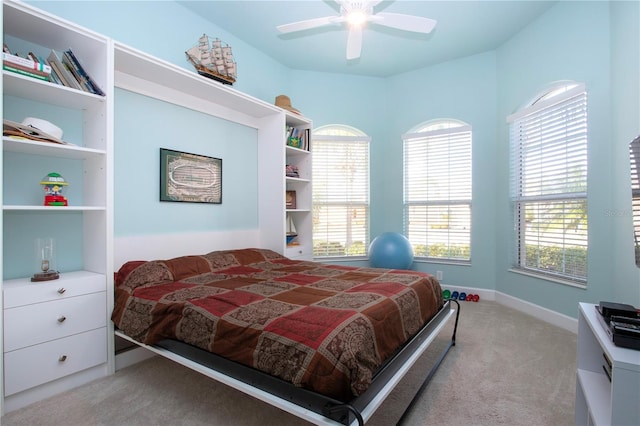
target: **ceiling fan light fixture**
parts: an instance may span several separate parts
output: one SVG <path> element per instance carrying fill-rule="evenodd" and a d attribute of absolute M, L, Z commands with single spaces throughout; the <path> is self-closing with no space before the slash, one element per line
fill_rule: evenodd
<path fill-rule="evenodd" d="M 348 24 L 351 28 L 355 27 L 357 28 L 361 28 L 366 24 L 368 15 L 361 10 L 355 10 L 350 12 L 346 16 L 346 20 Z"/>
<path fill-rule="evenodd" d="M 388 13 L 382 12 L 374 13 L 374 8 L 384 0 L 335 0 L 340 6 L 340 15 L 305 20 L 283 25 L 276 27 L 280 32 L 287 33 L 321 27 L 333 24 L 345 23 L 349 30 L 347 45 L 347 60 L 360 58 L 363 29 L 368 22 L 383 26 L 401 30 L 422 33 L 429 33 L 436 26 L 437 20 L 417 16 L 394 13 Z"/>

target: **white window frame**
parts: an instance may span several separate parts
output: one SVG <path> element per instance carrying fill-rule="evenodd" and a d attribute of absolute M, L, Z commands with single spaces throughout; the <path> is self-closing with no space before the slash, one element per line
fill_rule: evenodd
<path fill-rule="evenodd" d="M 549 280 L 582 287 L 586 286 L 587 278 L 588 232 L 587 203 L 588 143 L 587 95 L 584 83 L 562 82 L 541 93 L 534 101 L 507 118 L 510 128 L 510 144 L 511 196 L 514 236 L 511 253 L 512 270 Z"/>
<path fill-rule="evenodd" d="M 349 126 L 333 124 L 314 129 L 313 134 L 313 245 L 314 258 L 325 260 L 334 259 L 346 259 L 353 260 L 366 259 L 370 236 L 369 228 L 370 222 L 370 148 L 371 138 L 361 131 Z M 343 179 L 347 181 L 346 176 L 341 176 L 342 170 L 348 170 L 347 164 L 339 164 L 345 157 L 323 158 L 319 153 L 324 144 L 328 146 L 335 144 L 336 149 L 323 152 L 329 155 L 337 154 L 345 145 L 351 144 L 359 149 L 366 148 L 365 158 L 357 158 L 356 161 L 360 163 L 361 169 L 356 178 L 356 186 L 351 194 L 348 190 L 349 185 L 333 182 L 323 185 L 323 180 Z M 344 222 L 332 228 L 329 221 L 322 219 L 330 215 L 343 216 Z M 332 164 L 322 164 L 328 161 L 335 162 Z M 332 188 L 329 194 L 325 188 Z M 337 192 L 334 188 L 341 188 Z"/>
<path fill-rule="evenodd" d="M 420 124 L 403 136 L 404 216 L 404 232 L 414 248 L 415 260 L 471 264 L 472 185 L 472 128 L 467 123 L 453 119 L 437 119 Z M 429 150 L 435 151 L 438 155 L 429 158 Z"/>

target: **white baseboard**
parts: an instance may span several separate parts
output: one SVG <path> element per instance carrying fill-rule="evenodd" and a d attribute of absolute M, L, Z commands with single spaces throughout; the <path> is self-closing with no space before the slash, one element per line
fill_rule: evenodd
<path fill-rule="evenodd" d="M 464 292 L 468 294 L 478 294 L 480 297 L 480 301 L 485 300 L 495 301 L 502 305 L 507 306 L 546 322 L 576 334 L 578 329 L 578 320 L 568 316 L 529 302 L 495 290 L 463 287 L 448 285 L 442 284 L 443 289 L 448 289 L 452 291 Z"/>
<path fill-rule="evenodd" d="M 156 356 L 156 354 L 142 347 L 133 347 L 126 350 L 116 354 L 115 359 L 115 372 L 121 369 L 135 364 L 150 358 Z"/>

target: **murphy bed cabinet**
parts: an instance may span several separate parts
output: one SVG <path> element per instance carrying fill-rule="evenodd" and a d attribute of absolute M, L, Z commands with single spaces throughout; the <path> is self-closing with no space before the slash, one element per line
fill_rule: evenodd
<path fill-rule="evenodd" d="M 311 259 L 312 235 L 311 204 L 311 154 L 308 150 L 294 149 L 286 146 L 286 127 L 293 126 L 311 131 L 312 124 L 310 120 L 238 91 L 229 86 L 202 77 L 192 71 L 172 64 L 125 45 L 115 42 L 115 87 L 136 93 L 257 129 L 258 161 L 258 208 L 259 246 L 273 250 L 284 255 L 299 258 Z M 301 243 L 294 247 L 287 247 L 286 238 L 287 213 L 293 213 Z M 285 202 L 286 188 L 297 189 L 299 208 L 287 212 Z M 286 179 L 286 164 L 291 161 L 297 162 L 304 177 L 297 179 Z"/>
<path fill-rule="evenodd" d="M 575 413 L 575 426 L 590 425 L 598 426 L 609 425 L 640 425 L 640 351 L 616 346 L 605 329 L 594 304 L 579 303 L 578 332 L 577 371 Z"/>
<path fill-rule="evenodd" d="M 68 145 L 2 137 L 3 175 L 2 214 L 2 327 L 3 379 L 0 383 L 3 412 L 10 411 L 35 401 L 109 374 L 113 356 L 113 331 L 109 319 L 112 303 L 113 174 L 112 161 L 112 88 L 113 48 L 111 39 L 87 30 L 21 3 L 7 0 L 3 2 L 3 40 L 12 53 L 29 53 L 45 58 L 54 50 L 59 55 L 71 48 L 84 67 L 104 92 L 103 96 L 2 70 L 3 119 L 20 122 L 29 116 L 51 121 L 64 130 L 62 139 L 74 145 Z M 34 244 L 36 238 L 53 238 L 60 279 L 34 283 L 30 281 L 36 262 Z M 44 206 L 44 192 L 39 182 L 51 172 L 58 172 L 69 182 L 62 193 L 68 200 L 69 206 Z"/>
<path fill-rule="evenodd" d="M 308 259 L 312 257 L 311 154 L 308 150 L 286 147 L 286 126 L 294 126 L 311 133 L 312 121 L 192 72 L 63 20 L 19 1 L 3 0 L 3 38 L 13 52 L 32 52 L 45 58 L 53 48 L 59 55 L 70 47 L 107 96 L 102 96 L 3 71 L 3 118 L 20 122 L 26 117 L 37 117 L 56 123 L 63 117 L 63 139 L 74 146 L 16 140 L 3 137 L 2 245 L 2 290 L 0 294 L 3 365 L 0 383 L 0 412 L 4 413 L 114 372 L 115 366 L 113 327 L 110 316 L 113 307 L 114 237 L 113 210 L 114 88 L 126 90 L 257 129 L 258 161 L 258 245 L 291 257 Z M 32 284 L 35 238 L 55 238 L 60 279 Z M 40 180 L 50 172 L 58 172 L 69 182 L 66 207 L 44 207 Z M 286 247 L 287 214 L 291 214 L 298 234 L 298 246 Z M 288 189 L 297 192 L 297 207 L 287 211 L 284 198 Z M 295 163 L 301 172 L 298 178 L 286 178 L 286 165 Z M 62 224 L 69 234 L 61 234 L 58 224 Z"/>

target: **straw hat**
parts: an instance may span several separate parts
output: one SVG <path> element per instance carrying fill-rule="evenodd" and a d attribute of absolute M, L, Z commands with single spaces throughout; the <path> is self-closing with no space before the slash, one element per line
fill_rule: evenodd
<path fill-rule="evenodd" d="M 281 108 L 285 109 L 294 113 L 302 115 L 301 112 L 296 109 L 292 107 L 291 101 L 289 97 L 285 95 L 278 95 L 275 100 L 275 105 Z"/>
<path fill-rule="evenodd" d="M 45 120 L 31 117 L 27 117 L 20 123 L 15 122 L 5 119 L 3 121 L 3 135 L 21 136 L 29 139 L 38 140 L 50 141 L 58 143 L 65 143 L 62 141 L 63 131 L 59 127 Z"/>

